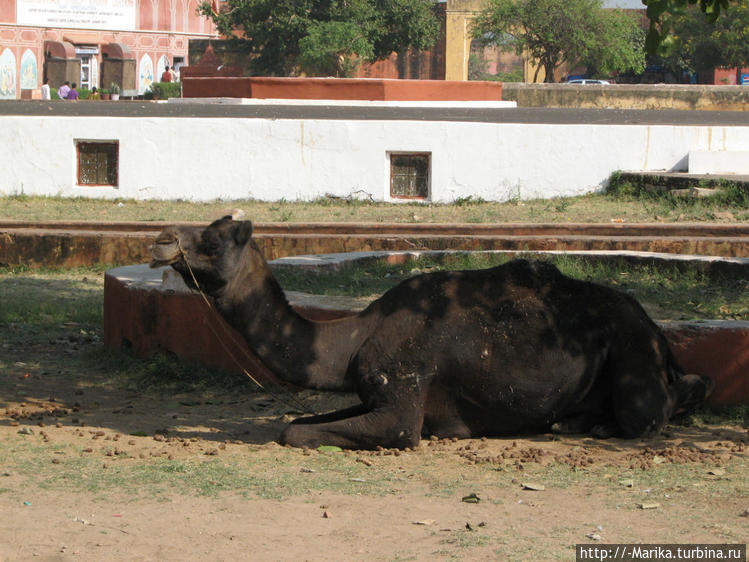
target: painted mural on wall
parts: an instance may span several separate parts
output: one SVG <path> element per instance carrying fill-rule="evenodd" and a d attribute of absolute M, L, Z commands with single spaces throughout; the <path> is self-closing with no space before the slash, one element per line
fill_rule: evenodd
<path fill-rule="evenodd" d="M 16 59 L 12 51 L 7 47 L 0 56 L 0 99 L 16 99 Z"/>
<path fill-rule="evenodd" d="M 136 0 L 67 0 L 63 3 L 58 0 L 17 0 L 17 20 L 18 24 L 56 28 L 61 27 L 65 28 L 94 29 L 134 30 L 136 22 Z"/>
<path fill-rule="evenodd" d="M 164 54 L 159 59 L 157 66 L 155 77 L 156 77 L 156 81 L 161 81 L 161 77 L 164 72 L 167 65 L 170 65 L 169 60 Z"/>
<path fill-rule="evenodd" d="M 154 80 L 154 72 L 152 59 L 146 54 L 141 59 L 139 67 L 139 80 L 138 93 L 142 94 L 149 89 Z"/>
<path fill-rule="evenodd" d="M 35 89 L 39 86 L 37 64 L 36 57 L 30 49 L 27 49 L 24 53 L 21 60 L 21 65 L 20 88 L 23 89 Z"/>

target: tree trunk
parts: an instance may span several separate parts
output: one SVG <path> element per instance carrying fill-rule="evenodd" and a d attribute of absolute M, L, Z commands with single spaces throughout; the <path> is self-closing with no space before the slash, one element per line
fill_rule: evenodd
<path fill-rule="evenodd" d="M 548 61 L 544 65 L 545 72 L 545 76 L 544 83 L 555 83 L 555 72 L 556 64 L 552 62 Z"/>

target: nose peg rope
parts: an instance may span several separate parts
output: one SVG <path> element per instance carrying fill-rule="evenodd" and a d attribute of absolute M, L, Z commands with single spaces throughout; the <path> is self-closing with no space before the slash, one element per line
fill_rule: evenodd
<path fill-rule="evenodd" d="M 315 411 L 309 408 L 298 399 L 289 394 L 288 398 L 281 395 L 265 387 L 243 366 L 215 328 L 210 321 L 206 322 L 211 331 L 218 341 L 221 346 L 235 364 L 257 387 L 271 395 L 274 398 L 292 408 L 300 410 L 305 413 L 309 414 L 316 415 Z M 177 247 L 196 288 L 207 308 L 214 313 L 218 314 L 214 307 L 202 289 L 189 263 L 185 252 L 182 247 L 179 237 L 177 237 Z M 230 337 L 235 341 L 232 333 L 228 331 L 228 327 L 223 320 L 220 324 L 224 329 L 226 336 Z M 250 358 L 249 352 L 245 349 L 241 349 L 247 358 Z"/>

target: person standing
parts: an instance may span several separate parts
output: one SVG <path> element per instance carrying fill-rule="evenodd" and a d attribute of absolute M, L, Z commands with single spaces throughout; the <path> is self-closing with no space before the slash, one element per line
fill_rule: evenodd
<path fill-rule="evenodd" d="M 58 89 L 58 97 L 61 99 L 67 99 L 68 94 L 70 91 L 70 83 L 69 81 L 65 81 L 63 85 Z"/>
<path fill-rule="evenodd" d="M 66 97 L 66 99 L 74 101 L 76 101 L 79 99 L 79 95 L 76 89 L 77 85 L 76 83 L 73 83 Z"/>
<path fill-rule="evenodd" d="M 170 69 L 169 65 L 166 65 L 164 71 L 161 76 L 161 82 L 172 82 L 173 80 L 173 75 Z"/>
<path fill-rule="evenodd" d="M 50 100 L 51 98 L 51 92 L 48 78 L 44 78 L 42 87 L 41 88 L 41 99 L 44 100 Z"/>

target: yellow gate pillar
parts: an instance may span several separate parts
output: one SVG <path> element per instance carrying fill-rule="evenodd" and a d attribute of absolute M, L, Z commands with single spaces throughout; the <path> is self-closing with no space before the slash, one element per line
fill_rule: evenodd
<path fill-rule="evenodd" d="M 468 61 L 470 53 L 471 35 L 471 23 L 477 14 L 484 6 L 485 0 L 448 0 L 446 11 L 446 36 L 445 59 L 445 80 L 468 80 Z"/>

